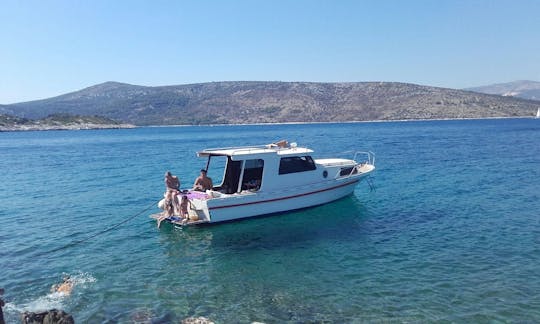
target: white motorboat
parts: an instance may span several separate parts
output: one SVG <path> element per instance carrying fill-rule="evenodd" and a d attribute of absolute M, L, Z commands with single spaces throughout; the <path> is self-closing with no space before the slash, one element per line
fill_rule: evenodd
<path fill-rule="evenodd" d="M 220 184 L 205 192 L 183 190 L 180 195 L 186 195 L 190 201 L 192 208 L 189 212 L 189 221 L 176 216 L 167 217 L 166 221 L 179 225 L 190 225 L 221 222 L 256 216 L 285 212 L 328 203 L 351 194 L 357 184 L 375 170 L 375 155 L 371 152 L 355 152 L 353 159 L 334 158 L 312 159 L 313 150 L 282 141 L 268 145 L 206 149 L 197 153 L 199 157 L 207 158 L 206 171 L 211 165 L 213 160 L 222 159 L 223 178 Z M 162 213 L 149 216 L 156 220 Z"/>

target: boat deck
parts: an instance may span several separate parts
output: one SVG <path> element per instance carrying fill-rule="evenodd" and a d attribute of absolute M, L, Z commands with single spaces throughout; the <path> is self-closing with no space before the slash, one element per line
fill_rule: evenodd
<path fill-rule="evenodd" d="M 183 226 L 196 225 L 208 223 L 210 222 L 207 220 L 190 220 L 186 222 L 185 219 L 182 218 L 178 216 L 171 216 L 163 220 L 165 221 L 175 225 Z M 158 213 L 148 216 L 151 218 L 155 220 L 156 220 L 163 214 L 159 213 Z"/>

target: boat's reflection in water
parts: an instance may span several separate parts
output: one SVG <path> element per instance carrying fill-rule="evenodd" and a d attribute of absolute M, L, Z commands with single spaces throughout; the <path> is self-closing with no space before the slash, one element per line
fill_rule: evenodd
<path fill-rule="evenodd" d="M 328 240 L 357 238 L 362 232 L 362 223 L 368 211 L 364 205 L 354 196 L 349 196 L 335 202 L 321 206 L 290 212 L 217 224 L 183 228 L 169 224 L 163 225 L 161 234 L 162 242 L 174 255 L 185 249 L 191 254 L 195 251 L 203 252 L 207 249 L 214 249 L 213 253 L 223 249 L 227 251 L 257 249 L 278 249 L 284 247 L 290 248 L 296 244 L 316 244 L 321 241 Z"/>
<path fill-rule="evenodd" d="M 335 276 L 342 265 L 343 259 L 351 253 L 351 245 L 361 247 L 366 235 L 365 224 L 368 211 L 355 196 L 349 196 L 333 203 L 289 213 L 200 227 L 175 228 L 169 224 L 164 224 L 160 231 L 160 249 L 163 254 L 163 272 L 168 286 L 165 294 L 181 300 L 184 307 L 224 322 L 236 321 L 249 322 L 254 319 L 279 320 L 286 318 L 290 305 L 296 304 L 295 310 L 301 318 L 308 318 L 317 312 L 313 303 L 300 303 L 302 296 L 312 294 L 326 275 Z M 250 308 L 271 316 L 260 317 L 260 312 L 242 320 L 231 317 L 220 317 L 239 313 L 235 307 L 240 307 L 243 315 L 248 316 Z"/>
<path fill-rule="evenodd" d="M 299 251 L 316 249 L 320 247 L 337 248 L 342 244 L 357 244 L 361 246 L 366 234 L 365 223 L 368 211 L 355 196 L 349 196 L 335 202 L 321 206 L 284 214 L 249 219 L 216 225 L 196 227 L 176 228 L 168 224 L 162 227 L 160 234 L 161 248 L 170 271 L 179 271 L 187 275 L 192 272 L 197 277 L 204 273 L 208 275 L 214 271 L 210 269 L 218 269 L 221 277 L 228 267 L 246 268 L 246 263 L 267 262 L 262 260 L 266 256 L 270 256 L 278 262 L 284 255 L 293 255 Z"/>

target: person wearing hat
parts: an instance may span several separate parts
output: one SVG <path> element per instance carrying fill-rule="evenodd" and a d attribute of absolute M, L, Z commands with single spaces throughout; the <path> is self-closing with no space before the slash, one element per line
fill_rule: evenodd
<path fill-rule="evenodd" d="M 205 169 L 201 169 L 200 174 L 200 175 L 195 181 L 193 186 L 193 190 L 200 191 L 212 190 L 213 186 L 212 179 L 208 177 L 207 176 L 207 172 Z"/>

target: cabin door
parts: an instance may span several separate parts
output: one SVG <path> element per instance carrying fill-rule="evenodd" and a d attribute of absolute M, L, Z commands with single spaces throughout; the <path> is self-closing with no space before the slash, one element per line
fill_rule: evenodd
<path fill-rule="evenodd" d="M 229 156 L 227 163 L 226 170 L 221 188 L 224 193 L 231 194 L 237 192 L 241 171 L 242 161 L 232 161 Z"/>
<path fill-rule="evenodd" d="M 260 159 L 254 159 L 250 160 L 245 160 L 243 173 L 242 178 L 241 186 L 241 190 L 247 190 L 256 191 L 260 189 L 262 185 L 262 180 L 264 164 L 264 160 Z"/>

